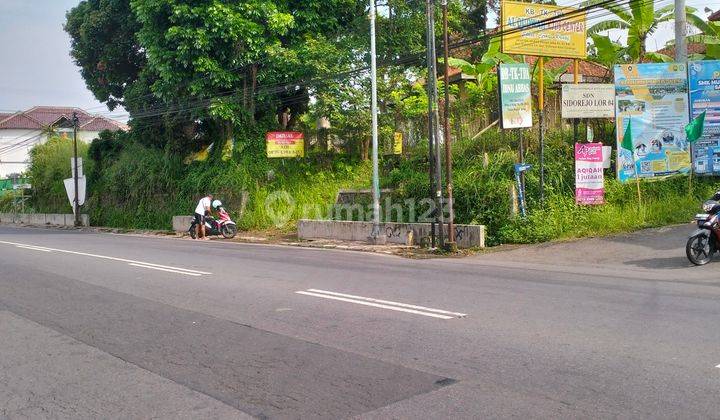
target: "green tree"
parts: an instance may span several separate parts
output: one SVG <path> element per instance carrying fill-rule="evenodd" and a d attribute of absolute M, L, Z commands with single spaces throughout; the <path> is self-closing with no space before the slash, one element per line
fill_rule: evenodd
<path fill-rule="evenodd" d="M 690 59 L 698 60 L 713 59 L 720 59 L 720 22 L 707 22 L 695 15 L 688 16 L 688 22 L 701 31 L 699 34 L 691 35 L 687 37 L 688 42 L 701 43 L 705 45 L 705 54 L 695 54 L 690 57 Z"/>
<path fill-rule="evenodd" d="M 630 1 L 628 8 L 614 3 L 608 3 L 601 0 L 591 0 L 583 3 L 581 7 L 596 5 L 615 15 L 611 18 L 595 24 L 588 29 L 588 33 L 592 36 L 613 29 L 627 30 L 627 47 L 623 50 L 629 62 L 641 62 L 647 59 L 654 61 L 667 61 L 669 57 L 647 51 L 646 46 L 647 39 L 656 32 L 660 24 L 674 19 L 674 5 L 669 5 L 656 9 L 654 1 Z M 692 21 L 694 9 L 688 7 L 686 11 L 689 21 Z"/>
<path fill-rule="evenodd" d="M 120 105 L 127 105 L 125 100 L 126 92 L 132 88 L 145 64 L 145 55 L 136 38 L 140 26 L 130 9 L 129 0 L 84 0 L 67 13 L 64 29 L 71 37 L 71 56 L 79 67 L 88 88 L 100 102 L 106 103 L 111 110 Z"/>

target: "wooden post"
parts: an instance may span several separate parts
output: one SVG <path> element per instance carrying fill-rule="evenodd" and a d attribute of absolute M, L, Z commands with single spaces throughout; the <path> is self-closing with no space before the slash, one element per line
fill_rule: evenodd
<path fill-rule="evenodd" d="M 544 151 L 545 147 L 544 140 L 544 67 L 544 58 L 539 56 L 539 86 L 538 103 L 540 118 L 539 126 L 540 132 L 540 196 L 541 202 L 544 202 L 544 182 L 545 184 Z"/>

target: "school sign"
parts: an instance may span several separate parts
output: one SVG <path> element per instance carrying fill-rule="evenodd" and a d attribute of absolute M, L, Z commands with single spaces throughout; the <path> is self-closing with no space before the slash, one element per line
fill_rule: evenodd
<path fill-rule="evenodd" d="M 503 1 L 501 7 L 502 31 L 502 51 L 507 54 L 518 54 L 553 57 L 576 58 L 587 58 L 586 43 L 587 37 L 586 14 L 574 8 L 509 1 Z"/>

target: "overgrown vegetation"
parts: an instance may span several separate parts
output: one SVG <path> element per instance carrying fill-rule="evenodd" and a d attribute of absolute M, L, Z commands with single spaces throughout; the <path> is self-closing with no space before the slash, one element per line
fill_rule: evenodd
<path fill-rule="evenodd" d="M 370 184 L 370 163 L 343 155 L 313 152 L 308 158 L 271 161 L 257 155 L 252 157 L 237 152 L 232 160 L 225 162 L 220 159 L 187 164 L 163 151 L 131 142 L 121 143 L 123 136 L 106 133 L 89 148 L 90 163 L 86 170 L 90 184 L 90 196 L 86 207 L 94 224 L 128 228 L 169 229 L 172 215 L 190 214 L 197 199 L 206 192 L 214 192 L 235 215 L 243 229 L 274 229 L 277 219 L 285 222 L 280 228 L 292 231 L 295 220 L 304 217 L 327 217 L 339 189 L 366 189 Z M 643 201 L 639 207 L 635 184 L 619 184 L 609 172 L 606 177 L 606 205 L 594 207 L 577 206 L 574 202 L 573 148 L 570 133 L 558 131 L 548 135 L 546 154 L 546 199 L 544 204 L 539 201 L 539 175 L 537 165 L 526 176 L 529 213 L 527 218 L 513 216 L 510 191 L 514 183 L 513 172 L 519 137 L 491 130 L 476 140 L 462 140 L 455 143 L 454 154 L 455 207 L 457 223 L 475 223 L 488 225 L 489 244 L 538 242 L 555 239 L 599 235 L 689 221 L 701 202 L 720 186 L 713 178 L 694 179 L 691 185 L 687 177 L 642 183 Z M 55 139 L 33 150 L 32 181 L 36 186 L 34 206 L 41 211 L 67 211 L 69 207 L 61 179 L 69 177 L 70 141 Z M 383 162 L 382 187 L 393 189 L 392 203 L 402 203 L 412 198 L 418 204 L 428 196 L 428 180 L 426 147 L 419 143 L 408 156 L 387 158 Z M 526 132 L 523 140 L 531 147 L 526 161 L 537 164 L 537 141 L 532 132 Z M 416 208 L 418 215 L 426 208 Z"/>

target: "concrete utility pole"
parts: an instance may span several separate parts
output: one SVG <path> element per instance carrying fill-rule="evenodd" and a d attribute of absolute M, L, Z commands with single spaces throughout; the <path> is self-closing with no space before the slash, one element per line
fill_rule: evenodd
<path fill-rule="evenodd" d="M 428 81 L 427 79 L 428 101 L 428 117 L 430 152 L 430 159 L 432 168 L 431 173 L 431 190 L 435 206 L 435 212 L 432 247 L 435 246 L 434 236 L 435 228 L 437 228 L 438 243 L 439 248 L 444 248 L 444 238 L 443 203 L 440 146 L 439 143 L 438 122 L 439 118 L 437 106 L 438 102 L 437 97 L 437 67 L 436 63 L 437 57 L 435 43 L 435 0 L 426 0 L 426 14 L 427 26 L 426 30 Z"/>
<path fill-rule="evenodd" d="M 370 237 L 370 242 L 377 243 L 386 237 L 380 235 L 380 207 L 379 203 L 380 199 L 379 176 L 378 147 L 378 126 L 377 93 L 377 71 L 376 48 L 376 29 L 375 25 L 376 19 L 376 11 L 375 0 L 370 0 L 370 10 L 369 14 L 370 24 L 371 50 L 371 103 L 372 125 L 372 150 L 373 172 L 373 225 Z"/>
<path fill-rule="evenodd" d="M 685 10 L 686 9 L 685 0 L 675 0 L 675 62 L 687 62 L 687 42 L 686 38 L 687 34 L 687 20 Z"/>
<path fill-rule="evenodd" d="M 442 0 L 443 24 L 444 62 L 444 83 L 445 87 L 444 92 L 444 129 L 445 151 L 446 163 L 445 161 L 446 177 L 447 199 L 449 213 L 448 216 L 448 237 L 445 246 L 450 251 L 456 251 L 457 247 L 455 240 L 453 192 L 452 171 L 452 158 L 451 143 L 450 122 L 449 73 L 450 69 L 449 62 L 449 40 L 448 17 L 448 0 Z"/>
<path fill-rule="evenodd" d="M 77 139 L 77 132 L 78 124 L 79 120 L 76 112 L 73 112 L 73 138 L 74 168 L 73 172 L 74 186 L 74 199 L 73 204 L 75 220 L 74 222 L 75 226 L 80 226 L 79 199 L 79 187 L 78 162 Z"/>

